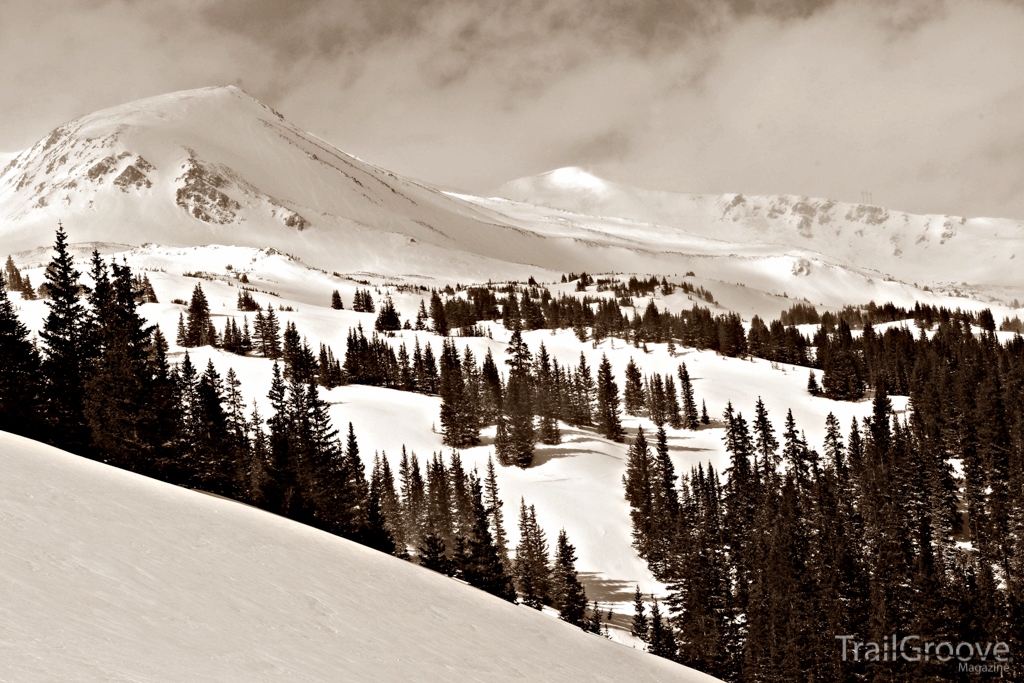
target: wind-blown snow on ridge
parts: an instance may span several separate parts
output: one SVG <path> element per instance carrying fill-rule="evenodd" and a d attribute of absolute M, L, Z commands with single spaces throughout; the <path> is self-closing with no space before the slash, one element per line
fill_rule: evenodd
<path fill-rule="evenodd" d="M 0 679 L 22 681 L 107 680 L 472 681 L 537 680 L 554 681 L 711 681 L 715 679 L 637 650 L 612 643 L 524 607 L 517 607 L 428 570 L 253 508 L 150 480 L 0 432 L 0 513 L 6 530 L 0 538 Z"/>
<path fill-rule="evenodd" d="M 704 195 L 648 190 L 601 179 L 579 168 L 570 167 L 512 181 L 497 190 L 500 197 L 581 214 L 614 217 L 677 228 L 699 236 L 741 244 L 767 244 L 812 251 L 828 256 L 843 265 L 872 269 L 906 280 L 925 282 L 966 282 L 977 285 L 1020 286 L 1021 278 L 1016 274 L 1017 256 L 1024 258 L 1024 222 L 1008 219 L 910 214 L 881 207 L 790 195 L 748 196 L 740 194 Z"/>

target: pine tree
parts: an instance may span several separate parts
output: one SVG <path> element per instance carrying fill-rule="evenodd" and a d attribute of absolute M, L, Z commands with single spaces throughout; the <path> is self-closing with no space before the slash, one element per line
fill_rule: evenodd
<path fill-rule="evenodd" d="M 551 359 L 543 343 L 541 343 L 536 356 L 534 372 L 535 378 L 536 413 L 538 418 L 537 437 L 540 442 L 549 445 L 554 445 L 561 442 L 561 436 L 558 425 L 558 398 L 555 377 L 551 364 Z"/>
<path fill-rule="evenodd" d="M 27 327 L 19 320 L 9 299 L 4 276 L 0 273 L 0 430 L 36 439 L 42 438 L 40 419 L 42 410 L 40 364 L 38 353 L 29 339 Z M 16 272 L 12 260 L 8 258 L 7 273 Z"/>
<path fill-rule="evenodd" d="M 11 256 L 8 256 L 5 265 L 3 275 L 5 279 L 5 285 L 9 291 L 21 291 L 23 285 L 21 272 L 16 266 Z"/>
<path fill-rule="evenodd" d="M 553 605 L 559 610 L 561 619 L 574 625 L 582 627 L 586 614 L 587 601 L 585 592 L 582 585 L 578 579 L 575 567 L 576 556 L 574 547 L 569 542 L 566 531 L 562 529 L 559 534 L 551 574 L 551 597 Z"/>
<path fill-rule="evenodd" d="M 698 426 L 698 416 L 695 403 L 692 384 L 685 363 L 681 362 L 678 368 L 678 374 L 680 381 L 680 389 L 682 400 L 682 417 L 683 427 L 690 430 L 695 430 Z M 703 415 L 707 416 L 706 407 L 703 410 Z M 702 420 L 704 425 L 709 423 Z"/>
<path fill-rule="evenodd" d="M 536 442 L 533 413 L 533 390 L 530 377 L 531 353 L 523 340 L 519 329 L 515 329 L 506 351 L 509 356 L 506 361 L 510 368 L 508 383 L 503 398 L 503 424 L 499 422 L 499 428 L 504 431 L 502 440 L 496 442 L 496 448 L 499 461 L 505 465 L 514 464 L 525 469 L 532 464 L 534 446 Z"/>
<path fill-rule="evenodd" d="M 664 622 L 661 615 L 659 603 L 656 597 L 652 596 L 652 600 L 650 620 L 650 628 L 647 640 L 651 654 L 674 660 L 677 654 L 677 645 L 670 625 Z"/>
<path fill-rule="evenodd" d="M 510 575 L 502 558 L 502 551 L 490 534 L 488 508 L 484 506 L 481 482 L 474 476 L 470 484 L 471 517 L 472 525 L 467 531 L 465 544 L 466 551 L 462 560 L 462 578 L 471 585 L 514 603 L 517 597 Z"/>
<path fill-rule="evenodd" d="M 43 344 L 43 359 L 42 364 L 44 407 L 50 442 L 57 447 L 82 455 L 88 454 L 91 441 L 91 431 L 84 414 L 84 387 L 91 359 L 87 345 L 87 316 L 79 297 L 79 272 L 75 269 L 73 259 L 67 247 L 67 235 L 60 225 L 56 234 L 54 253 L 45 274 L 49 297 L 45 304 L 49 310 L 40 334 Z"/>
<path fill-rule="evenodd" d="M 107 280 L 105 267 L 98 253 L 94 253 L 94 288 L 91 294 L 92 318 L 89 335 L 98 353 L 90 377 L 86 382 L 83 409 L 91 428 L 94 446 L 98 455 L 106 461 L 124 468 L 137 469 L 138 464 L 151 462 L 161 444 L 153 440 L 155 424 L 158 419 L 153 402 L 153 369 L 150 363 L 151 338 L 154 328 L 146 325 L 137 311 L 135 282 L 127 265 L 113 264 L 113 281 Z"/>
<path fill-rule="evenodd" d="M 460 357 L 452 339 L 445 339 L 441 356 L 439 390 L 442 400 L 440 412 L 440 420 L 445 444 L 455 447 L 467 447 L 479 443 L 479 428 L 471 401 L 467 395 L 467 390 Z"/>
<path fill-rule="evenodd" d="M 217 335 L 211 319 L 209 305 L 201 286 L 198 282 L 194 289 L 188 309 L 185 325 L 184 346 L 190 347 L 209 346 L 217 346 Z"/>
<path fill-rule="evenodd" d="M 666 400 L 666 415 L 669 425 L 674 429 L 679 429 L 683 428 L 683 418 L 681 412 L 681 408 L 678 400 L 675 381 L 670 373 L 664 376 L 664 384 Z"/>
<path fill-rule="evenodd" d="M 445 337 L 449 330 L 444 305 L 437 291 L 435 290 L 431 294 L 430 311 L 430 316 L 432 320 L 432 328 L 435 333 Z"/>
<path fill-rule="evenodd" d="M 646 613 L 646 606 L 638 584 L 635 589 L 633 605 L 634 607 L 634 615 L 631 624 L 631 634 L 641 640 L 646 642 L 649 636 L 649 625 Z"/>
<path fill-rule="evenodd" d="M 336 289 L 332 291 L 331 300 L 331 308 L 337 310 L 343 310 L 344 308 L 341 296 L 339 291 Z"/>
<path fill-rule="evenodd" d="M 526 507 L 524 500 L 521 504 L 519 525 L 520 529 L 520 541 L 516 550 L 515 567 L 516 589 L 523 603 L 539 610 L 545 604 L 550 603 L 550 590 L 551 570 L 549 565 L 547 545 L 543 531 L 537 523 L 534 506 Z"/>
<path fill-rule="evenodd" d="M 625 386 L 623 395 L 624 409 L 627 414 L 634 415 L 639 415 L 643 414 L 645 400 L 642 384 L 642 376 L 639 369 L 631 357 L 625 371 Z"/>
<path fill-rule="evenodd" d="M 341 535 L 359 542 L 365 542 L 369 524 L 369 489 L 363 464 L 359 454 L 359 449 L 353 426 L 350 421 L 348 429 L 343 457 L 341 463 L 339 480 L 340 488 L 338 495 L 338 522 Z"/>
<path fill-rule="evenodd" d="M 706 404 L 702 399 L 702 407 L 701 414 L 700 423 L 704 425 L 709 425 L 710 421 L 706 406 Z"/>
<path fill-rule="evenodd" d="M 574 425 L 579 426 L 589 426 L 593 424 L 593 416 L 596 387 L 590 369 L 587 364 L 585 356 L 581 351 L 580 360 L 575 373 L 573 410 L 574 414 Z"/>
<path fill-rule="evenodd" d="M 484 492 L 484 501 L 488 517 L 489 527 L 500 560 L 507 573 L 511 572 L 513 566 L 508 556 L 508 542 L 506 533 L 504 529 L 504 519 L 502 511 L 503 501 L 500 499 L 493 460 L 489 456 L 488 461 Z"/>
<path fill-rule="evenodd" d="M 807 387 L 808 393 L 813 396 L 817 396 L 820 394 L 821 390 L 818 384 L 814 371 L 810 369 L 808 382 Z"/>
<path fill-rule="evenodd" d="M 642 428 L 638 428 L 636 437 L 627 452 L 626 472 L 623 476 L 626 500 L 630 505 L 634 545 L 641 557 L 648 558 L 653 539 L 652 534 L 656 504 L 655 495 L 655 487 L 660 485 L 656 463 L 650 450 Z"/>
<path fill-rule="evenodd" d="M 401 321 L 390 296 L 387 296 L 382 305 L 375 323 L 375 329 L 379 332 L 398 331 L 401 327 Z"/>
<path fill-rule="evenodd" d="M 604 437 L 617 442 L 621 442 L 625 436 L 619 418 L 619 401 L 618 388 L 613 376 L 610 362 L 604 354 L 598 371 L 597 386 L 597 423 L 599 431 Z"/>
<path fill-rule="evenodd" d="M 428 316 L 423 299 L 420 299 L 420 304 L 418 309 L 414 326 L 414 329 L 418 331 L 426 331 L 426 321 Z"/>

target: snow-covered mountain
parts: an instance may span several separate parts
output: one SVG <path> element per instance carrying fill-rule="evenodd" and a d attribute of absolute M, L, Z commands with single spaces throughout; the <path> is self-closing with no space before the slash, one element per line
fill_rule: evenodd
<path fill-rule="evenodd" d="M 0 432 L 0 518 L 5 520 L 0 546 L 0 594 L 4 615 L 0 627 L 0 679 L 22 681 L 224 681 L 228 680 L 349 681 L 668 681 L 713 682 L 714 678 L 602 638 L 522 606 L 516 606 L 428 570 L 254 508 L 148 479 Z"/>
<path fill-rule="evenodd" d="M 785 295 L 829 306 L 873 300 L 908 304 L 931 297 L 912 284 L 947 282 L 986 286 L 979 298 L 1024 299 L 1024 288 L 1012 269 L 1024 232 L 1016 222 L 897 214 L 880 208 L 788 197 L 707 197 L 651 192 L 607 182 L 571 168 L 505 185 L 502 198 L 483 198 L 444 192 L 361 161 L 288 123 L 276 112 L 236 88 L 226 86 L 168 94 L 93 113 L 61 126 L 9 161 L 0 173 L 0 240 L 8 253 L 50 245 L 57 220 L 65 223 L 72 240 L 179 246 L 225 244 L 282 250 L 324 270 L 419 276 L 447 282 L 528 277 L 550 279 L 565 271 L 652 273 L 678 277 L 689 271 L 724 283 L 745 285 L 767 302 L 762 312 L 772 314 L 788 306 Z"/>
<path fill-rule="evenodd" d="M 1024 258 L 1024 222 L 1009 219 L 977 218 L 943 215 L 914 215 L 877 206 L 795 196 L 700 195 L 647 190 L 604 180 L 573 166 L 531 177 L 518 179 L 501 187 L 497 193 L 505 198 L 588 215 L 612 216 L 679 229 L 702 237 L 742 244 L 766 244 L 818 252 L 846 265 L 872 269 L 899 278 L 923 283 L 964 282 L 976 285 L 1021 286 L 1018 257 Z"/>

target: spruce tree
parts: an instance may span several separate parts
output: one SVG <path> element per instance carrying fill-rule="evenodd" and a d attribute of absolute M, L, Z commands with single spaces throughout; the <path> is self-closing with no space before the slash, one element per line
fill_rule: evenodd
<path fill-rule="evenodd" d="M 90 297 L 93 320 L 89 334 L 98 352 L 90 377 L 85 384 L 84 413 L 90 425 L 96 454 L 106 461 L 124 468 L 138 469 L 140 464 L 151 462 L 162 443 L 154 440 L 154 430 L 159 419 L 156 409 L 167 410 L 167 405 L 154 405 L 154 374 L 150 359 L 151 340 L 154 328 L 146 325 L 137 311 L 135 282 L 127 265 L 113 264 L 113 281 L 108 280 L 98 253 L 94 253 L 95 286 Z"/>
<path fill-rule="evenodd" d="M 627 414 L 638 416 L 643 414 L 645 401 L 644 393 L 642 385 L 642 376 L 639 369 L 631 356 L 625 371 L 625 386 L 623 395 L 624 409 Z"/>
<path fill-rule="evenodd" d="M 525 469 L 532 464 L 534 446 L 536 442 L 533 407 L 533 391 L 530 370 L 532 356 L 522 337 L 519 329 L 515 329 L 506 351 L 509 356 L 505 361 L 509 368 L 509 378 L 503 398 L 503 412 L 505 437 L 498 450 L 499 461 L 505 464 L 514 464 Z"/>
<path fill-rule="evenodd" d="M 695 430 L 698 426 L 698 415 L 695 403 L 692 384 L 685 363 L 681 362 L 678 368 L 678 373 L 680 381 L 680 391 L 682 399 L 682 417 L 683 427 L 690 430 Z M 706 407 L 703 414 L 706 415 Z"/>
<path fill-rule="evenodd" d="M 331 298 L 331 308 L 337 310 L 343 310 L 344 308 L 340 293 L 336 288 L 332 293 Z"/>
<path fill-rule="evenodd" d="M 604 354 L 599 367 L 597 381 L 597 425 L 602 436 L 616 442 L 622 442 L 624 435 L 619 416 L 619 401 L 618 388 L 615 382 L 610 362 Z"/>
<path fill-rule="evenodd" d="M 45 278 L 49 296 L 45 304 L 49 310 L 40 334 L 43 344 L 43 356 L 42 365 L 44 406 L 49 442 L 58 447 L 82 455 L 90 454 L 91 430 L 84 414 L 85 383 L 91 359 L 87 343 L 87 314 L 79 298 L 79 275 L 67 246 L 67 235 L 60 225 L 56 235 L 54 255 L 46 269 Z"/>
<path fill-rule="evenodd" d="M 676 659 L 677 647 L 671 626 L 663 620 L 657 598 L 652 596 L 652 600 L 650 620 L 650 628 L 647 640 L 649 646 L 649 650 L 652 654 L 672 660 Z"/>
<path fill-rule="evenodd" d="M 0 431 L 5 431 L 35 439 L 42 438 L 40 418 L 42 413 L 41 392 L 40 360 L 37 351 L 29 339 L 27 327 L 18 319 L 8 295 L 5 277 L 0 273 Z M 13 267 L 13 262 L 8 258 L 8 274 Z"/>
<path fill-rule="evenodd" d="M 446 336 L 449 331 L 448 323 L 444 305 L 437 291 L 435 290 L 431 294 L 430 311 L 430 315 L 432 322 L 432 328 L 435 333 L 442 336 Z"/>
<path fill-rule="evenodd" d="M 646 606 L 638 584 L 635 589 L 633 603 L 634 609 L 634 613 L 631 625 L 631 634 L 643 641 L 646 642 L 649 636 L 649 625 L 646 613 Z"/>
<path fill-rule="evenodd" d="M 375 322 L 375 329 L 379 332 L 383 332 L 396 331 L 401 329 L 401 321 L 390 296 L 386 296 Z"/>
<path fill-rule="evenodd" d="M 551 571 L 548 558 L 548 551 L 544 533 L 537 523 L 534 506 L 526 507 L 524 500 L 521 504 L 519 524 L 520 540 L 516 550 L 515 566 L 516 589 L 523 603 L 538 610 L 545 604 L 550 603 L 550 589 Z"/>
<path fill-rule="evenodd" d="M 499 494 L 496 476 L 496 471 L 493 461 L 489 456 L 488 461 L 484 492 L 484 500 L 488 517 L 489 529 L 494 540 L 499 557 L 507 573 L 511 573 L 512 565 L 508 553 L 508 542 L 506 533 L 504 529 L 504 519 L 502 511 L 503 503 Z"/>
<path fill-rule="evenodd" d="M 184 346 L 190 347 L 209 346 L 217 346 L 217 334 L 210 317 L 210 310 L 209 305 L 201 286 L 198 282 L 193 291 L 187 313 L 185 325 Z"/>
<path fill-rule="evenodd" d="M 579 581 L 575 567 L 576 556 L 574 547 L 569 541 L 566 531 L 562 529 L 559 534 L 551 574 L 551 597 L 553 605 L 559 610 L 560 618 L 574 625 L 582 627 L 586 615 L 587 601 L 585 592 L 582 585 Z"/>
<path fill-rule="evenodd" d="M 550 357 L 543 343 L 541 343 L 536 356 L 534 372 L 535 380 L 535 399 L 537 419 L 537 437 L 540 442 L 549 445 L 554 445 L 561 442 L 561 436 L 558 424 L 558 397 L 554 374 Z"/>
<path fill-rule="evenodd" d="M 462 578 L 471 585 L 511 602 L 516 602 L 516 594 L 510 574 L 502 557 L 502 551 L 490 533 L 488 508 L 484 506 L 482 485 L 479 479 L 474 476 L 470 483 L 469 493 L 471 504 L 471 513 L 472 525 L 466 532 L 465 552 L 462 561 Z"/>

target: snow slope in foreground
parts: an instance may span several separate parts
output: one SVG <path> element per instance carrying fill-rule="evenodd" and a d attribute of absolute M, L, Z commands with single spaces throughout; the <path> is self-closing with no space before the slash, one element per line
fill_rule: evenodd
<path fill-rule="evenodd" d="M 0 432 L 0 680 L 239 681 L 275 680 L 560 681 L 715 681 L 711 677 L 584 632 L 525 607 L 515 606 L 430 571 L 244 505 L 163 484 Z"/>

